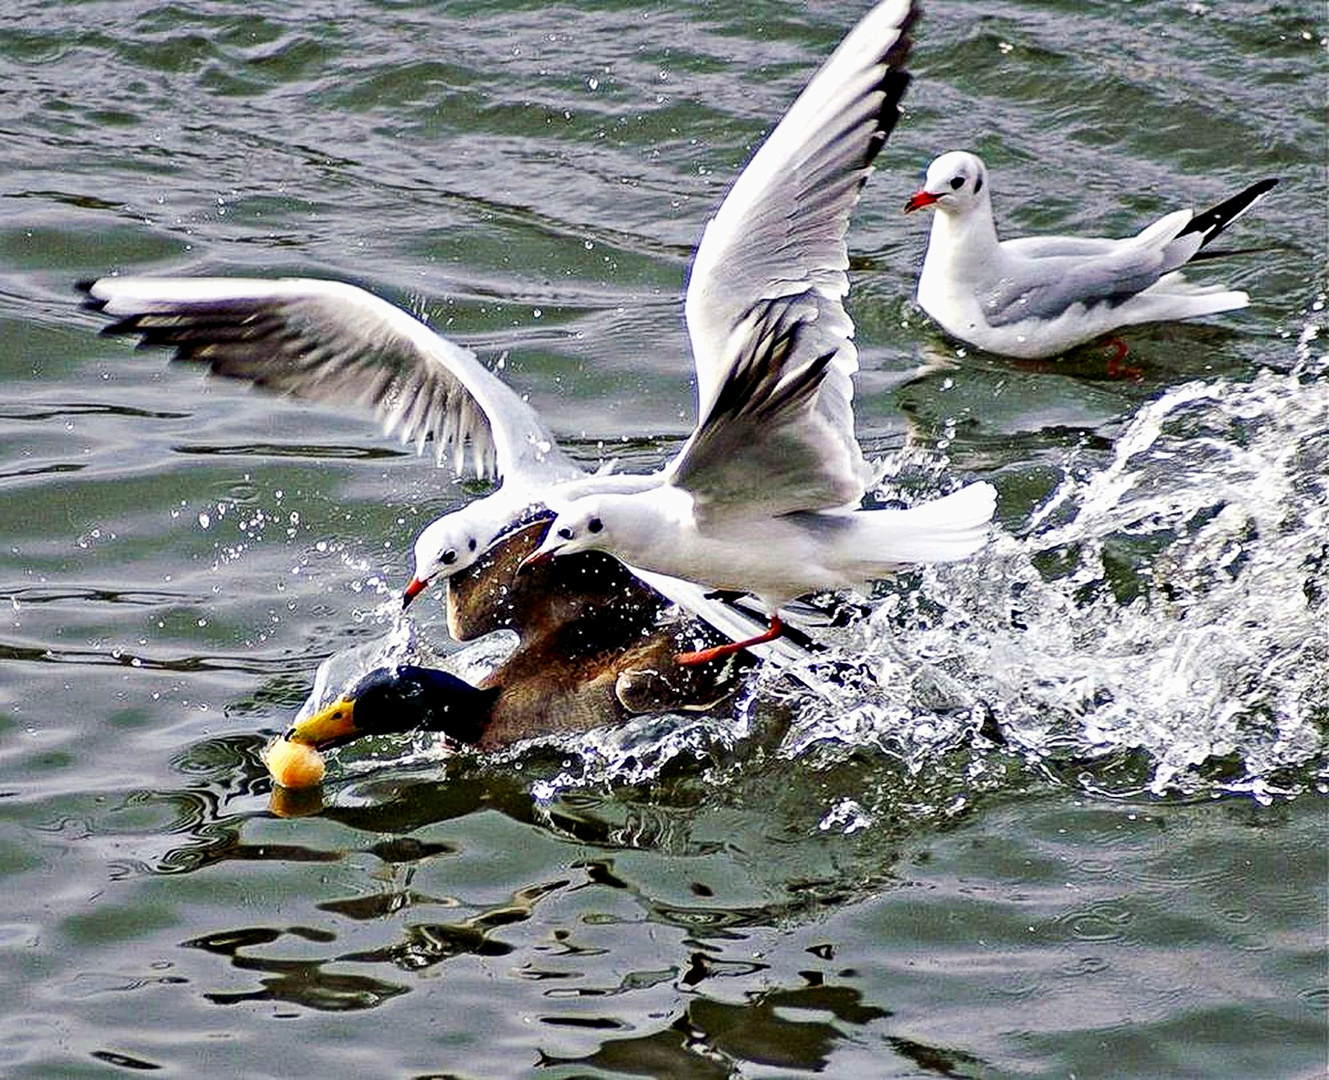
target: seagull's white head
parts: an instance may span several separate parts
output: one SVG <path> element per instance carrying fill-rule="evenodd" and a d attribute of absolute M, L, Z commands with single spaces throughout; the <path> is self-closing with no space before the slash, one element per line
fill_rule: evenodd
<path fill-rule="evenodd" d="M 524 560 L 523 566 L 546 561 L 556 556 L 591 550 L 613 551 L 618 515 L 615 504 L 623 500 L 601 496 L 588 496 L 569 502 L 551 523 L 539 548 Z"/>
<path fill-rule="evenodd" d="M 962 151 L 952 151 L 937 157 L 928 167 L 923 185 L 905 204 L 905 213 L 932 206 L 940 212 L 961 215 L 975 206 L 989 201 L 987 170 L 982 160 L 976 155 Z"/>
<path fill-rule="evenodd" d="M 438 577 L 444 579 L 472 565 L 493 539 L 492 530 L 474 509 L 479 503 L 474 504 L 440 517 L 420 532 L 414 544 L 414 573 L 404 592 L 403 608 Z"/>

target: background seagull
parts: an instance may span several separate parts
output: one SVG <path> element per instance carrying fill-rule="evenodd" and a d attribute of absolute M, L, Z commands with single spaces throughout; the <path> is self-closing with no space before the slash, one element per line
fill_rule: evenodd
<path fill-rule="evenodd" d="M 1279 182 L 1267 178 L 1196 217 L 1188 208 L 1168 214 L 1133 237 L 1121 239 L 1042 236 L 998 241 L 992 211 L 986 165 L 974 154 L 956 150 L 938 157 L 929 165 L 924 184 L 906 203 L 905 212 L 931 207 L 936 209 L 917 292 L 918 305 L 953 337 L 989 352 L 1025 359 L 1047 358 L 1122 327 L 1148 322 L 1187 319 L 1247 306 L 1246 292 L 1189 284 L 1178 270 Z"/>
<path fill-rule="evenodd" d="M 430 524 L 418 535 L 406 603 L 436 577 L 444 578 L 468 566 L 535 503 L 557 509 L 590 492 L 626 493 L 660 486 L 665 475 L 587 474 L 564 454 L 537 415 L 466 349 L 442 338 L 405 312 L 355 286 L 330 281 L 108 277 L 83 285 L 92 306 L 118 319 L 104 332 L 141 335 L 143 345 L 175 346 L 177 358 L 207 363 L 215 373 L 245 379 L 277 391 L 338 404 L 373 407 L 386 431 L 422 448 L 432 437 L 440 461 L 449 456 L 459 469 L 469 444 L 477 475 L 502 478 L 500 490 Z M 689 277 L 685 308 L 702 412 L 714 407 L 724 386 L 731 396 L 744 390 L 731 382 L 734 357 L 754 344 L 752 312 L 784 297 L 800 297 L 803 346 L 825 357 L 808 420 L 821 452 L 833 446 L 834 475 L 804 474 L 798 438 L 766 444 L 774 466 L 818 489 L 830 475 L 836 504 L 857 504 L 870 473 L 853 434 L 851 377 L 858 367 L 852 324 L 841 303 L 848 290 L 846 223 L 873 160 L 895 123 L 909 76 L 899 68 L 908 54 L 907 28 L 915 16 L 911 0 L 888 0 L 869 11 L 808 85 L 741 174 L 704 231 Z M 688 582 L 667 582 L 643 570 L 643 579 L 732 637 L 747 638 L 750 631 L 728 606 L 708 601 Z M 782 497 L 792 510 L 809 500 L 793 484 Z M 741 478 L 714 476 L 717 485 Z"/>

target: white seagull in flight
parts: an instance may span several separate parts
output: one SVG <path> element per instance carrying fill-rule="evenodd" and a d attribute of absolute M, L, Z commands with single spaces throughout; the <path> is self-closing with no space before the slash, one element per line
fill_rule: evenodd
<path fill-rule="evenodd" d="M 917 291 L 918 305 L 953 337 L 989 352 L 1024 359 L 1047 358 L 1126 326 L 1150 322 L 1189 319 L 1247 306 L 1246 292 L 1187 283 L 1179 268 L 1200 256 L 1199 252 L 1279 182 L 1267 178 L 1197 216 L 1189 208 L 1168 214 L 1133 237 L 1118 239 L 1062 236 L 1034 236 L 998 241 L 991 203 L 991 187 L 985 163 L 971 152 L 951 151 L 932 161 L 922 186 L 906 203 L 905 212 L 928 208 L 936 210 Z"/>
<path fill-rule="evenodd" d="M 858 368 L 851 321 L 845 309 L 848 217 L 894 119 L 907 76 L 900 69 L 911 5 L 893 0 L 874 8 L 835 51 L 741 175 L 698 245 L 685 311 L 698 370 L 698 426 L 654 487 L 637 492 L 588 494 L 563 505 L 531 562 L 589 548 L 610 552 L 630 565 L 756 596 L 769 618 L 767 631 L 748 640 L 679 656 L 679 663 L 702 663 L 779 637 L 783 629 L 778 609 L 801 594 L 863 583 L 909 564 L 961 560 L 985 544 L 996 491 L 984 482 L 908 510 L 858 510 L 870 477 L 853 430 L 851 374 Z"/>
<path fill-rule="evenodd" d="M 855 586 L 887 575 L 904 565 L 953 561 L 970 556 L 985 544 L 997 497 L 994 488 L 984 481 L 909 509 L 854 510 L 865 490 L 845 451 L 843 432 L 817 415 L 834 355 L 821 351 L 819 316 L 826 298 L 813 289 L 762 305 L 751 313 L 751 333 L 707 414 L 666 470 L 663 485 L 635 493 L 600 493 L 583 496 L 562 507 L 529 563 L 583 550 L 603 550 L 632 566 L 703 583 L 718 589 L 751 593 L 762 603 L 769 620 L 767 630 L 748 639 L 675 657 L 679 664 L 699 664 L 777 639 L 784 630 L 779 607 L 806 593 Z"/>
<path fill-rule="evenodd" d="M 848 287 L 845 236 L 849 214 L 896 119 L 909 76 L 903 70 L 914 12 L 912 0 L 886 0 L 870 10 L 816 75 L 738 178 L 703 234 L 691 269 L 685 304 L 702 415 L 741 411 L 748 423 L 705 427 L 709 462 L 702 499 L 757 500 L 763 518 L 858 504 L 870 475 L 853 432 L 851 375 L 858 369 L 852 323 L 842 305 Z M 562 510 L 589 493 L 630 494 L 657 488 L 672 494 L 682 478 L 677 460 L 664 472 L 644 476 L 586 472 L 564 455 L 539 417 L 466 349 L 438 336 L 404 311 L 354 286 L 330 281 L 106 277 L 85 286 L 94 307 L 119 320 L 106 331 L 141 335 L 143 344 L 175 346 L 177 358 L 205 362 L 213 371 L 301 397 L 373 407 L 386 430 L 421 448 L 432 437 L 440 461 L 450 455 L 460 468 L 469 443 L 477 474 L 503 480 L 497 492 L 433 522 L 418 535 L 406 603 L 426 585 L 468 566 L 512 523 L 540 504 Z M 786 402 L 783 373 L 797 374 L 801 433 L 779 423 L 740 448 L 729 443 L 762 430 L 751 425 Z M 716 623 L 699 590 L 680 601 L 678 591 L 646 567 L 632 567 L 651 584 Z M 748 631 L 731 620 L 717 629 L 746 641 Z M 700 430 L 689 441 L 683 457 L 698 461 Z M 739 449 L 732 470 L 722 458 Z"/>

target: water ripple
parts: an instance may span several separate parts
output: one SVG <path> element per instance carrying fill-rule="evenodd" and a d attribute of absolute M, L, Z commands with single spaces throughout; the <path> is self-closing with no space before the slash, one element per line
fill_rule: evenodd
<path fill-rule="evenodd" d="M 1058 917 L 1057 921 L 1075 940 L 1090 943 L 1104 943 L 1122 940 L 1135 917 L 1133 910 L 1121 901 L 1097 901 L 1087 907 L 1067 912 Z"/>

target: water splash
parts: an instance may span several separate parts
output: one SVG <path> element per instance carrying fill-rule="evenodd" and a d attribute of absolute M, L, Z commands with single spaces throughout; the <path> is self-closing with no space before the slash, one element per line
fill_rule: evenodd
<path fill-rule="evenodd" d="M 1325 784 L 1329 714 L 1329 384 L 1324 356 L 1312 352 L 1318 332 L 1308 325 L 1291 372 L 1262 371 L 1248 384 L 1224 379 L 1184 384 L 1141 409 L 1122 434 L 1104 468 L 1068 465 L 1066 479 L 1016 536 L 1000 535 L 985 554 L 971 563 L 924 572 L 887 593 L 865 621 L 843 633 L 832 654 L 839 690 L 805 696 L 782 750 L 793 756 L 835 756 L 866 745 L 890 753 L 915 772 L 981 730 L 992 730 L 1018 753 L 1089 789 L 1117 794 L 1246 792 L 1261 801 Z"/>
<path fill-rule="evenodd" d="M 447 655 L 440 654 L 419 634 L 416 623 L 400 614 L 400 604 L 393 602 L 393 613 L 377 612 L 388 627 L 384 634 L 340 651 L 324 660 L 317 670 L 313 687 L 293 722 L 298 723 L 329 705 L 367 674 L 377 668 L 408 664 L 446 670 L 471 683 L 477 683 L 513 651 L 517 643 L 517 636 L 509 631 L 499 631 L 463 650 Z"/>
<path fill-rule="evenodd" d="M 1015 533 L 999 533 L 983 555 L 969 563 L 919 570 L 885 586 L 864 617 L 839 630 L 817 632 L 828 648 L 792 673 L 762 668 L 727 717 L 657 717 L 505 751 L 493 764 L 525 770 L 539 804 L 578 788 L 651 783 L 682 762 L 725 783 L 774 759 L 829 774 L 867 753 L 877 771 L 852 789 L 828 790 L 818 828 L 848 831 L 902 805 L 930 814 L 959 813 L 975 793 L 1012 784 L 1012 768 L 1118 796 L 1246 793 L 1261 801 L 1329 785 L 1329 383 L 1329 357 L 1317 350 L 1319 327 L 1308 321 L 1290 371 L 1263 370 L 1247 383 L 1223 378 L 1180 385 L 1138 411 L 1105 459 L 1081 449 L 1065 463 L 1064 480 Z M 464 678 L 480 677 L 512 647 L 509 640 L 452 653 L 444 662 Z M 400 639 L 366 645 L 351 667 L 408 658 L 420 663 L 424 646 L 399 628 Z M 311 703 L 344 683 L 346 668 L 321 674 Z M 410 759 L 437 765 L 437 751 L 421 742 Z"/>

